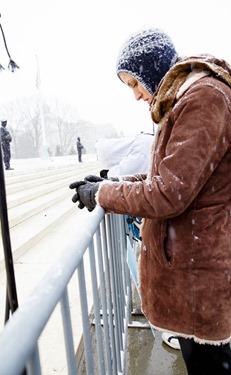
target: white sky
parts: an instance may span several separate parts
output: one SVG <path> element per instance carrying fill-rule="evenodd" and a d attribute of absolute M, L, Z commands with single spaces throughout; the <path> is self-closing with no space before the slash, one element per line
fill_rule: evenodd
<path fill-rule="evenodd" d="M 0 104 L 18 97 L 30 96 L 36 93 L 35 83 L 37 70 L 36 61 L 36 54 L 39 60 L 42 84 L 42 91 L 45 97 L 56 97 L 76 107 L 80 118 L 96 123 L 111 123 L 126 134 L 153 130 L 147 104 L 142 102 L 136 102 L 131 91 L 117 79 L 115 69 L 116 59 L 121 46 L 130 34 L 145 26 L 149 26 L 161 28 L 169 34 L 172 39 L 179 54 L 190 55 L 197 53 L 210 53 L 225 59 L 231 64 L 230 31 L 231 0 L 196 0 L 189 2 L 182 0 L 144 0 L 86 0 L 1 0 L 1 21 L 5 34 L 9 51 L 13 60 L 21 67 L 13 74 L 6 70 L 0 73 L 1 92 L 0 97 Z M 7 68 L 8 60 L 0 37 L 0 62 Z"/>

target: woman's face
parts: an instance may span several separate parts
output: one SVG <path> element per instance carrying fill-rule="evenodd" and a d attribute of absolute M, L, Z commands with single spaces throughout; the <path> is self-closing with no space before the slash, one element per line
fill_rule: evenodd
<path fill-rule="evenodd" d="M 128 73 L 120 73 L 119 76 L 124 83 L 133 90 L 134 95 L 137 101 L 138 100 L 143 99 L 143 100 L 148 102 L 149 106 L 150 105 L 153 98 L 153 96 L 149 93 L 147 89 L 143 87 L 143 86 L 138 80 Z"/>

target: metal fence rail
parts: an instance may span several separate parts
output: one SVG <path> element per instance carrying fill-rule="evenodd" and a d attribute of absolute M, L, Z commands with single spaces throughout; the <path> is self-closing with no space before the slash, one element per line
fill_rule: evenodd
<path fill-rule="evenodd" d="M 78 319 L 82 316 L 84 351 L 85 374 L 92 375 L 96 374 L 105 375 L 125 374 L 127 328 L 130 311 L 130 274 L 126 260 L 126 237 L 124 220 L 123 216 L 111 214 L 104 215 L 103 209 L 97 207 L 91 215 L 91 219 L 86 221 L 79 232 L 77 238 L 68 245 L 24 304 L 19 307 L 5 327 L 0 336 L 0 375 L 20 375 L 25 373 L 29 375 L 38 375 L 43 374 L 40 357 L 38 341 L 45 327 L 57 304 L 61 304 L 62 321 L 66 354 L 67 371 L 68 375 L 80 374 L 80 367 L 78 362 L 74 345 L 68 290 L 69 281 L 76 271 L 78 276 L 76 286 L 79 290 L 81 310 Z M 88 249 L 91 275 L 91 288 L 93 299 L 93 311 L 94 325 L 92 325 L 92 317 L 89 313 L 90 309 L 86 287 L 85 268 L 83 258 Z M 94 330 L 96 346 L 93 351 L 92 330 Z"/>

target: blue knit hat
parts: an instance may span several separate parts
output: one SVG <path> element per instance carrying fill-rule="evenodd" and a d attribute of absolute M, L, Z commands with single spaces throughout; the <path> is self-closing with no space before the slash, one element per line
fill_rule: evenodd
<path fill-rule="evenodd" d="M 134 77 L 148 90 L 151 95 L 153 95 L 157 88 L 161 80 L 169 69 L 173 66 L 176 61 L 178 56 L 174 46 L 169 36 L 159 29 L 144 29 L 139 32 L 134 34 L 126 41 L 121 50 L 117 62 L 117 76 L 121 73 L 128 73 Z"/>

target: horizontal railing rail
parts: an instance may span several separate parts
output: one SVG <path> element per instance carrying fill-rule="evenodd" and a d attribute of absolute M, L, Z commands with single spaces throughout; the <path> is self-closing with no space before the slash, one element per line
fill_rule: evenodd
<path fill-rule="evenodd" d="M 16 311 L 6 325 L 0 335 L 0 375 L 7 375 L 38 375 L 46 373 L 40 357 L 40 338 L 57 305 L 60 303 L 62 317 L 63 337 L 66 353 L 66 373 L 70 375 L 81 373 L 81 366 L 84 366 L 84 373 L 89 375 L 100 374 L 125 374 L 127 328 L 130 311 L 131 287 L 130 274 L 127 264 L 127 254 L 125 222 L 123 215 L 105 214 L 102 208 L 97 207 L 91 215 L 83 224 L 75 239 L 69 243 L 29 297 Z M 83 356 L 77 360 L 77 349 L 74 344 L 74 336 L 69 297 L 68 285 L 75 272 L 77 272 L 76 285 L 79 289 L 80 309 L 77 317 L 78 321 L 82 318 L 83 348 Z M 88 250 L 91 281 L 91 293 L 93 304 L 89 306 L 89 291 L 86 286 L 84 257 Z"/>

